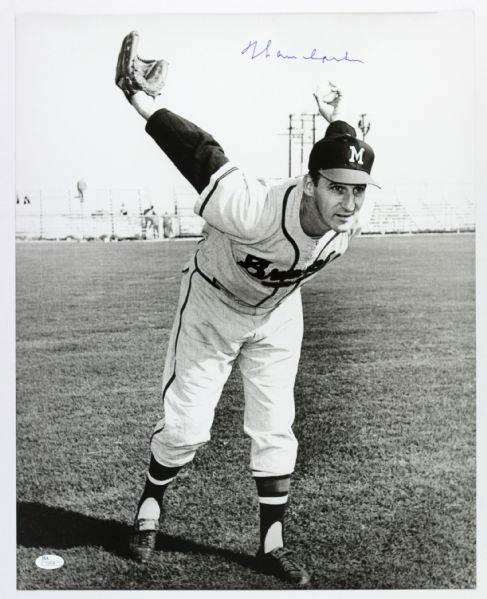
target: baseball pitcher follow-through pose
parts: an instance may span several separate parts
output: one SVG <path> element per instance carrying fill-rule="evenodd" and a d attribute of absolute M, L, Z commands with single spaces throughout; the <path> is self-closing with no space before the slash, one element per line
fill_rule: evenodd
<path fill-rule="evenodd" d="M 154 550 L 164 493 L 181 468 L 192 460 L 197 450 L 209 440 L 215 408 L 235 360 L 242 373 L 245 400 L 244 430 L 251 440 L 250 470 L 255 480 L 260 506 L 260 544 L 256 559 L 258 568 L 298 585 L 307 585 L 311 576 L 283 539 L 284 516 L 297 452 L 297 442 L 292 429 L 294 417 L 294 385 L 300 354 L 303 328 L 300 288 L 331 262 L 343 255 L 359 227 L 358 216 L 368 184 L 376 185 L 370 175 L 374 157 L 372 148 L 357 138 L 354 128 L 337 118 L 341 94 L 334 86 L 327 97 L 319 89 L 315 95 L 321 115 L 330 123 L 324 137 L 311 148 L 308 174 L 267 188 L 230 161 L 213 137 L 192 123 L 163 107 L 155 100 L 164 84 L 168 64 L 164 61 L 144 61 L 137 56 L 137 33 L 132 32 L 123 41 L 115 80 L 137 112 L 147 121 L 146 131 L 200 195 L 193 210 L 205 220 L 203 239 L 183 271 L 178 308 L 168 346 L 162 384 L 163 415 L 156 425 L 150 441 L 151 455 L 145 486 L 138 505 L 129 546 L 134 558 L 146 562 Z"/>

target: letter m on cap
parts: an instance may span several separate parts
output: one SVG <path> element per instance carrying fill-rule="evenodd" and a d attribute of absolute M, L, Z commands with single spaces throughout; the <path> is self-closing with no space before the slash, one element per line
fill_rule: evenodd
<path fill-rule="evenodd" d="M 361 148 L 358 152 L 355 146 L 350 146 L 350 151 L 349 162 L 354 162 L 363 165 L 363 156 L 365 148 Z"/>

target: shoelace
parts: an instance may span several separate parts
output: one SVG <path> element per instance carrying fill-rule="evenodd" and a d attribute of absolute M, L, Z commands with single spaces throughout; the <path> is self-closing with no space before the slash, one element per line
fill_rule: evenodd
<path fill-rule="evenodd" d="M 143 546 L 150 546 L 152 542 L 152 538 L 154 531 L 141 531 L 138 533 L 139 537 L 139 544 Z"/>
<path fill-rule="evenodd" d="M 294 572 L 300 576 L 302 570 L 300 566 L 294 559 L 294 554 L 292 550 L 284 548 L 279 548 L 272 552 L 272 555 L 276 557 L 285 570 Z"/>

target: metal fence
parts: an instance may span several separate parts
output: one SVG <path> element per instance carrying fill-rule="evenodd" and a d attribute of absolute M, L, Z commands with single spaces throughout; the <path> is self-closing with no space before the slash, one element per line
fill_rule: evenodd
<path fill-rule="evenodd" d="M 201 234 L 203 220 L 192 212 L 192 204 L 196 199 L 195 193 L 175 194 L 170 213 L 155 214 L 155 209 L 145 215 L 151 205 L 147 195 L 141 190 L 98 190 L 83 201 L 74 191 L 60 192 L 23 191 L 18 193 L 16 208 L 16 239 L 158 239 L 177 236 L 197 236 Z M 363 232 L 373 234 L 438 232 L 458 232 L 475 230 L 475 209 L 472 189 L 463 185 L 442 185 L 432 186 L 403 185 L 385 189 L 375 197 L 375 203 L 366 227 Z"/>
<path fill-rule="evenodd" d="M 385 234 L 390 233 L 456 232 L 475 231 L 475 209 L 473 185 L 444 183 L 435 185 L 431 184 L 420 186 L 413 184 L 404 184 L 392 187 L 386 187 L 376 196 L 375 203 L 368 225 L 364 232 Z"/>

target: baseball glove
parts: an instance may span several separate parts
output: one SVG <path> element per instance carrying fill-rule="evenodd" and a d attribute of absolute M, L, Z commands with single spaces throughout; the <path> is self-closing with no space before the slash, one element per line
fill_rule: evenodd
<path fill-rule="evenodd" d="M 169 63 L 163 59 L 159 60 L 151 60 L 141 59 L 137 54 L 137 49 L 139 36 L 136 31 L 132 31 L 124 38 L 118 58 L 115 81 L 117 86 L 121 89 L 129 100 L 136 92 L 141 91 L 154 98 L 160 94 L 165 84 Z"/>

